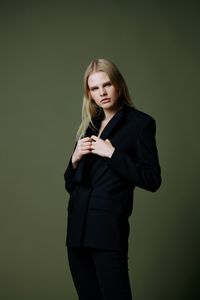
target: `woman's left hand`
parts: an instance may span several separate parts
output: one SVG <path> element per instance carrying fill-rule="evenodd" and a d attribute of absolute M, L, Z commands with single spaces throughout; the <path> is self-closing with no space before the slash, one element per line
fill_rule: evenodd
<path fill-rule="evenodd" d="M 98 155 L 103 157 L 107 157 L 111 158 L 112 155 L 115 149 L 112 145 L 110 141 L 107 138 L 105 141 L 102 139 L 94 135 L 91 136 L 92 140 L 91 147 L 92 151 L 91 152 Z"/>

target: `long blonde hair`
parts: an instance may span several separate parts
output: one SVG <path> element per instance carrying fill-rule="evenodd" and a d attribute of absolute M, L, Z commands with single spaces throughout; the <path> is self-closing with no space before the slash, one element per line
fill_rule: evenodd
<path fill-rule="evenodd" d="M 77 140 L 83 137 L 87 128 L 90 124 L 95 128 L 94 124 L 92 122 L 92 118 L 95 117 L 101 108 L 97 106 L 93 99 L 92 100 L 89 94 L 88 79 L 91 73 L 101 71 L 107 73 L 108 76 L 111 82 L 118 90 L 120 99 L 128 105 L 134 107 L 131 99 L 129 93 L 127 86 L 123 77 L 119 71 L 115 64 L 108 60 L 104 59 L 96 59 L 91 61 L 84 74 L 83 83 L 84 92 L 82 108 L 82 121 L 77 132 L 76 136 L 76 140 Z"/>

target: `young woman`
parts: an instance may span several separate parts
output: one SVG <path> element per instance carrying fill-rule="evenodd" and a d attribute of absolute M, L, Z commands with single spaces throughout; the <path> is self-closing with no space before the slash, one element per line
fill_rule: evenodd
<path fill-rule="evenodd" d="M 77 133 L 77 141 L 73 152 L 64 175 L 66 189 L 70 195 L 68 207 L 67 244 L 69 265 L 76 290 L 80 300 L 115 300 L 132 299 L 128 271 L 128 246 L 129 226 L 128 219 L 132 212 L 133 204 L 133 193 L 136 186 L 153 192 L 157 190 L 161 183 L 160 169 L 155 138 L 156 125 L 152 117 L 134 108 L 132 104 L 126 84 L 117 67 L 110 61 L 103 59 L 97 59 L 92 61 L 85 71 L 84 80 L 84 94 L 82 112 L 82 121 Z"/>

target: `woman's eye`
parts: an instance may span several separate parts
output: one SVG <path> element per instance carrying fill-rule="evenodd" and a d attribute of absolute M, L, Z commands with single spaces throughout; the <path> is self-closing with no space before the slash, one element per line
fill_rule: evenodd
<path fill-rule="evenodd" d="M 90 90 L 93 91 L 97 90 L 97 87 L 95 87 Z"/>
<path fill-rule="evenodd" d="M 113 84 L 109 83 L 106 83 L 105 87 L 106 86 L 111 86 Z"/>

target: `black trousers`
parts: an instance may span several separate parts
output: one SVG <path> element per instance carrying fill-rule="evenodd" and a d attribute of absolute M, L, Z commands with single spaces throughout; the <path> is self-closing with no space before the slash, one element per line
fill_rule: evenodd
<path fill-rule="evenodd" d="M 74 284 L 78 294 L 79 300 L 130 300 L 132 299 L 128 273 L 128 260 L 126 252 L 105 250 L 100 250 L 89 248 L 68 248 L 68 256 L 69 264 Z"/>

